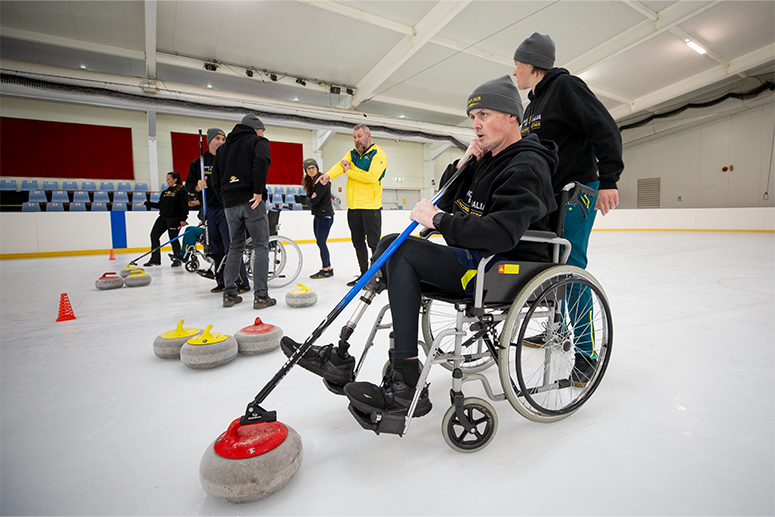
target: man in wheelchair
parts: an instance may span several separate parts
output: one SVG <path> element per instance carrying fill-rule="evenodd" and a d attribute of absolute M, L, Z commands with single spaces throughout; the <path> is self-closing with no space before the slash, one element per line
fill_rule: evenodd
<path fill-rule="evenodd" d="M 418 366 L 418 315 L 423 294 L 434 293 L 453 299 L 471 298 L 477 266 L 482 257 L 492 255 L 513 261 L 550 262 L 550 247 L 545 243 L 519 241 L 527 230 L 551 231 L 551 213 L 557 209 L 551 178 L 558 164 L 557 146 L 552 142 L 540 142 L 535 135 L 521 136 L 520 127 L 523 111 L 518 91 L 508 75 L 487 82 L 476 88 L 468 99 L 466 113 L 472 120 L 476 135 L 461 159 L 449 165 L 441 180 L 442 186 L 470 157 L 475 160 L 435 207 L 429 200 L 421 200 L 411 212 L 411 219 L 428 228 L 441 232 L 447 246 L 410 236 L 388 260 L 380 273 L 365 286 L 376 293 L 387 287 L 393 325 L 394 349 L 389 368 L 381 386 L 366 382 L 348 382 L 343 390 L 354 409 L 364 414 L 383 411 L 407 414 L 420 374 Z M 324 347 L 313 346 L 297 363 L 335 384 L 352 378 L 355 362 L 354 358 L 330 346 Z M 423 416 L 432 409 L 427 390 L 423 390 L 413 416 Z M 375 254 L 376 259 L 397 236 L 393 235 L 382 238 Z M 286 354 L 294 352 L 283 347 Z"/>

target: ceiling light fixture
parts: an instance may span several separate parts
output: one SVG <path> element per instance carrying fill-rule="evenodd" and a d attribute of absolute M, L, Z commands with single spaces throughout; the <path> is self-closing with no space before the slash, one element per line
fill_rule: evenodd
<path fill-rule="evenodd" d="M 305 80 L 301 78 L 297 78 L 296 81 L 296 83 L 301 85 L 302 86 L 306 86 L 306 82 Z"/>
<path fill-rule="evenodd" d="M 337 86 L 331 86 L 330 89 L 330 93 L 333 94 L 340 94 L 341 90 L 341 88 Z"/>
<path fill-rule="evenodd" d="M 278 78 L 276 74 L 270 74 L 270 79 L 275 82 L 279 79 Z"/>
<path fill-rule="evenodd" d="M 353 94 L 354 96 L 354 92 L 351 88 L 347 88 L 346 91 L 347 94 L 352 96 Z"/>
<path fill-rule="evenodd" d="M 246 73 L 247 77 L 248 77 L 252 78 L 254 74 L 252 70 L 246 69 Z"/>
<path fill-rule="evenodd" d="M 688 46 L 700 54 L 705 54 L 706 50 L 697 44 L 688 39 L 685 41 L 687 45 Z"/>
<path fill-rule="evenodd" d="M 212 62 L 205 62 L 204 64 L 204 68 L 209 71 L 216 71 L 218 67 L 218 66 L 216 63 Z"/>

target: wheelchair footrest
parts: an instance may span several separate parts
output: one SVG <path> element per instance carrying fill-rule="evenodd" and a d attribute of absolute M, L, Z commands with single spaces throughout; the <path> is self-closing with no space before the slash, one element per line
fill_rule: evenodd
<path fill-rule="evenodd" d="M 370 414 L 365 413 L 355 408 L 350 404 L 348 409 L 362 428 L 373 431 L 378 435 L 381 433 L 396 434 L 402 437 L 406 420 L 406 412 L 397 412 L 375 411 Z"/>

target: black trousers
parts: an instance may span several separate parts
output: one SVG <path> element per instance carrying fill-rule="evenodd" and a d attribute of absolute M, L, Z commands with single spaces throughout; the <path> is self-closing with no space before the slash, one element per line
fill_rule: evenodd
<path fill-rule="evenodd" d="M 459 263 L 454 248 L 433 243 L 427 240 L 409 236 L 387 261 L 381 269 L 386 281 L 393 325 L 394 343 L 394 357 L 402 359 L 418 356 L 417 346 L 419 325 L 419 317 L 422 294 L 432 292 L 456 299 L 467 298 L 461 281 L 468 269 Z M 374 257 L 379 257 L 396 238 L 398 234 L 392 234 L 381 239 Z"/>
<path fill-rule="evenodd" d="M 150 262 L 161 264 L 161 252 L 155 248 L 160 248 L 160 238 L 166 230 L 171 240 L 179 235 L 179 229 L 180 221 L 173 218 L 166 218 L 160 215 L 155 222 L 150 234 L 151 246 L 152 250 L 156 250 L 151 255 Z M 174 240 L 171 244 L 174 255 L 180 255 L 181 246 L 179 240 Z"/>
<path fill-rule="evenodd" d="M 368 269 L 369 265 L 367 245 L 374 255 L 380 239 L 381 231 L 381 209 L 369 210 L 371 209 L 348 209 L 347 215 L 348 219 L 348 225 L 350 229 L 352 243 L 355 248 L 361 274 L 365 273 Z"/>

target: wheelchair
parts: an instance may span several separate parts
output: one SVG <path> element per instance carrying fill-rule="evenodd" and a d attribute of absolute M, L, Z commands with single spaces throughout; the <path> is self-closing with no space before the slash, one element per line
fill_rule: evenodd
<path fill-rule="evenodd" d="M 303 256 L 297 244 L 290 238 L 278 235 L 280 210 L 271 209 L 267 212 L 270 235 L 268 243 L 269 253 L 269 263 L 268 286 L 276 288 L 287 285 L 294 281 L 300 273 L 303 265 Z M 214 261 L 205 248 L 204 233 L 197 236 L 196 245 L 189 246 L 185 251 L 186 260 L 185 269 L 189 272 L 196 272 L 208 278 L 215 278 L 213 268 L 219 269 L 225 267 L 225 257 L 221 264 L 215 265 Z M 248 277 L 252 281 L 253 252 L 252 239 L 248 236 L 243 253 L 243 257 Z M 208 269 L 200 269 L 201 264 L 208 264 Z"/>
<path fill-rule="evenodd" d="M 474 452 L 486 447 L 493 439 L 499 426 L 496 411 L 487 400 L 463 395 L 463 385 L 468 382 L 480 381 L 488 398 L 493 401 L 507 400 L 518 413 L 533 422 L 550 423 L 566 418 L 578 410 L 593 394 L 602 380 L 610 359 L 613 331 L 611 312 L 605 292 L 599 282 L 585 270 L 566 264 L 571 244 L 561 236 L 566 204 L 576 205 L 587 216 L 580 196 L 588 196 L 594 191 L 578 183 L 571 183 L 563 190 L 554 224 L 555 232 L 527 231 L 522 240 L 553 245 L 553 260 L 549 262 L 508 262 L 486 257 L 478 265 L 473 298 L 453 300 L 425 292 L 421 314 L 422 340 L 417 342 L 426 354 L 414 398 L 406 416 L 377 411 L 369 415 L 350 409 L 362 427 L 379 433 L 406 434 L 431 367 L 438 364 L 452 371 L 451 405 L 442 418 L 442 433 L 447 444 L 458 452 Z M 356 378 L 378 331 L 392 329 L 392 323 L 383 324 L 382 319 L 389 308 L 387 304 L 379 312 L 355 369 Z M 359 307 L 354 317 L 342 330 L 340 345 L 345 344 L 366 307 Z M 496 393 L 488 378 L 481 372 L 496 365 L 501 389 Z M 375 294 L 364 288 L 361 300 L 368 306 Z"/>
<path fill-rule="evenodd" d="M 267 212 L 269 222 L 270 236 L 268 242 L 269 263 L 268 276 L 268 286 L 274 288 L 283 287 L 293 282 L 300 274 L 303 264 L 303 257 L 299 247 L 292 239 L 278 234 L 280 226 L 279 222 L 280 210 L 272 209 Z M 253 256 L 252 239 L 248 237 L 243 254 L 248 278 L 253 281 Z"/>

